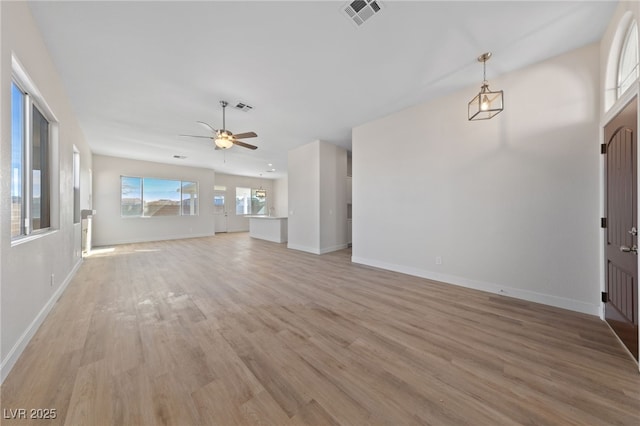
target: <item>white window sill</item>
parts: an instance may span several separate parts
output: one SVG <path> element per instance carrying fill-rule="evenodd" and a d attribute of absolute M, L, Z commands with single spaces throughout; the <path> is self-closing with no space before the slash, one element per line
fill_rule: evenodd
<path fill-rule="evenodd" d="M 17 237 L 11 241 L 11 247 L 18 246 L 47 236 L 58 232 L 57 228 L 52 230 L 49 230 L 32 234 L 27 236 Z"/>

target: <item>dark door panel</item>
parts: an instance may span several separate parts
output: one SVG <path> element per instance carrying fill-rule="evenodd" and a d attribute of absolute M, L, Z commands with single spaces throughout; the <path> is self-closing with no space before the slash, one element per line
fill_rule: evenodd
<path fill-rule="evenodd" d="M 605 243 L 607 300 L 605 307 L 605 318 L 636 359 L 638 359 L 638 296 L 637 209 L 637 102 L 635 98 L 605 127 L 606 157 L 606 207 L 607 225 Z"/>

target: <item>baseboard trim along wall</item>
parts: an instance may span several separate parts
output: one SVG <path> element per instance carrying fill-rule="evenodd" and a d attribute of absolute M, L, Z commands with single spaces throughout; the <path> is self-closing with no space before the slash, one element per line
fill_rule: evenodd
<path fill-rule="evenodd" d="M 22 353 L 50 312 L 55 304 L 75 275 L 82 263 L 80 259 L 74 266 L 58 289 L 53 293 L 51 297 L 21 336 L 2 362 L 0 364 L 0 384 L 3 383 Z"/>
<path fill-rule="evenodd" d="M 320 255 L 340 250 L 348 248 L 348 244 L 344 244 L 338 245 L 326 248 L 321 249 L 303 246 L 298 245 L 294 244 L 288 244 L 286 248 L 310 253 Z"/>
<path fill-rule="evenodd" d="M 204 233 L 200 234 L 172 235 L 163 236 L 155 238 L 144 238 L 124 239 L 120 239 L 106 242 L 98 241 L 93 244 L 94 248 L 107 246 L 129 244 L 163 241 L 167 240 L 171 240 L 186 239 L 208 237 L 215 236 L 215 233 Z"/>
<path fill-rule="evenodd" d="M 316 248 L 309 247 L 293 244 L 288 243 L 287 248 L 295 250 L 302 251 L 314 254 L 321 254 L 319 250 Z"/>
<path fill-rule="evenodd" d="M 352 262 L 360 264 L 402 273 L 448 284 L 474 289 L 520 299 L 527 301 L 534 302 L 596 316 L 600 316 L 601 310 L 599 304 L 591 304 L 584 302 L 571 299 L 509 287 L 501 286 L 497 284 L 465 278 L 447 274 L 443 274 L 411 267 L 378 261 L 360 257 L 352 257 Z"/>
<path fill-rule="evenodd" d="M 326 248 L 320 249 L 320 254 L 323 254 L 332 252 L 345 249 L 348 248 L 348 244 L 346 243 L 342 244 Z"/>

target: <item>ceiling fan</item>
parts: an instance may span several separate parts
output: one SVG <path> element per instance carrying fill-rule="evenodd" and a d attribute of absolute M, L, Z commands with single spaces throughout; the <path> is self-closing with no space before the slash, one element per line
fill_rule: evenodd
<path fill-rule="evenodd" d="M 247 132 L 235 134 L 226 129 L 225 118 L 225 112 L 228 102 L 223 100 L 220 103 L 223 109 L 223 124 L 222 129 L 218 130 L 215 129 L 207 123 L 200 121 L 196 121 L 201 125 L 214 134 L 210 136 L 188 135 L 179 135 L 184 136 L 212 139 L 214 141 L 216 150 L 223 149 L 223 150 L 231 148 L 234 145 L 236 145 L 253 150 L 257 149 L 257 146 L 238 140 L 243 139 L 257 137 L 256 132 Z"/>

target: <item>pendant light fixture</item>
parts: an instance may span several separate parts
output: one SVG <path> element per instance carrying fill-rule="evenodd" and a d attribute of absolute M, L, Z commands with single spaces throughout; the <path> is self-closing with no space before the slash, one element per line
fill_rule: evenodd
<path fill-rule="evenodd" d="M 477 58 L 478 61 L 483 63 L 483 82 L 479 94 L 474 97 L 468 104 L 468 120 L 483 120 L 490 119 L 499 113 L 503 111 L 504 106 L 503 101 L 503 91 L 490 91 L 488 82 L 486 79 L 486 63 L 492 56 L 491 52 L 488 52 L 481 55 Z"/>
<path fill-rule="evenodd" d="M 266 190 L 265 190 L 261 188 L 261 189 L 256 190 L 255 193 L 256 198 L 257 198 L 261 201 L 263 201 L 266 197 Z"/>

